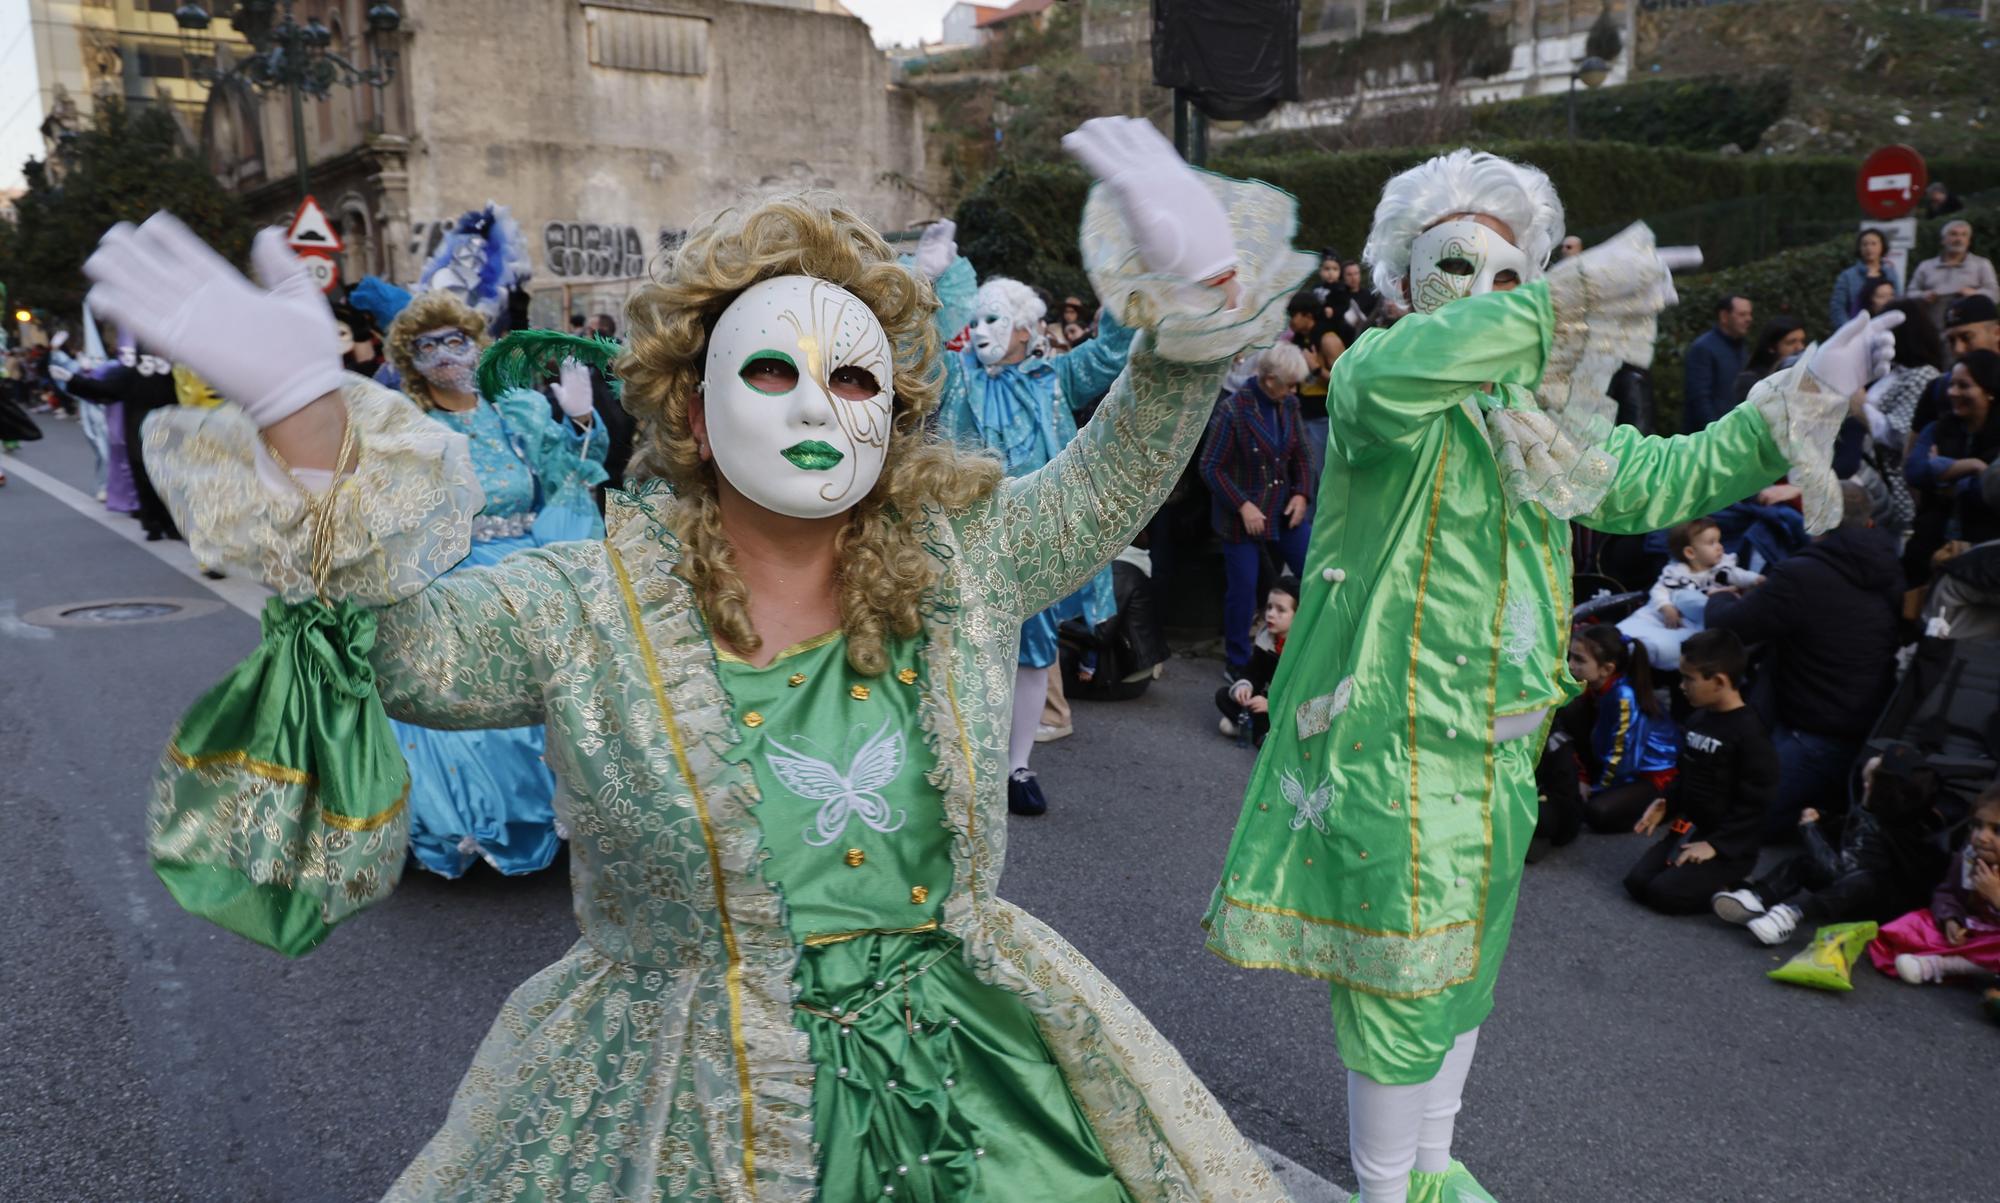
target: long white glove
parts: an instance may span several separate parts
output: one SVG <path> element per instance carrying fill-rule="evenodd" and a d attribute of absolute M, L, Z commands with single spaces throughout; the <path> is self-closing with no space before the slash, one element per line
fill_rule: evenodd
<path fill-rule="evenodd" d="M 1894 357 L 1894 329 L 1906 320 L 1903 313 L 1891 309 L 1871 318 L 1865 313 L 1858 314 L 1820 345 L 1807 365 L 1808 372 L 1826 388 L 1843 398 L 1849 397 L 1887 373 Z"/>
<path fill-rule="evenodd" d="M 582 422 L 594 416 L 594 403 L 591 380 L 587 366 L 575 359 L 566 359 L 561 364 L 556 382 L 550 388 L 560 408 L 569 418 Z"/>
<path fill-rule="evenodd" d="M 1210 282 L 1234 270 L 1238 259 L 1228 218 L 1219 200 L 1149 122 L 1139 118 L 1109 117 L 1091 119 L 1062 139 L 1064 147 L 1103 183 L 1117 202 L 1149 271 L 1193 282 Z"/>
<path fill-rule="evenodd" d="M 261 230 L 252 246 L 252 263 L 268 291 L 258 288 L 174 217 L 161 211 L 136 228 L 123 222 L 109 230 L 83 268 L 93 285 L 86 301 L 148 346 L 200 374 L 221 395 L 240 406 L 259 428 L 267 428 L 342 385 L 342 360 L 332 310 L 276 229 Z"/>
<path fill-rule="evenodd" d="M 943 219 L 928 225 L 922 232 L 914 258 L 914 266 L 926 279 L 935 281 L 958 259 L 958 249 L 955 240 L 955 220 Z"/>

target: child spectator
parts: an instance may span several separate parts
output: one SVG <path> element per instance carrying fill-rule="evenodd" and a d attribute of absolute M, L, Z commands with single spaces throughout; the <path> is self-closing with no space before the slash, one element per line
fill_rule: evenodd
<path fill-rule="evenodd" d="M 1242 679 L 1217 691 L 1215 701 L 1224 716 L 1218 726 L 1224 736 L 1239 737 L 1245 733 L 1242 724 L 1247 715 L 1249 738 L 1260 749 L 1269 731 L 1268 692 L 1297 608 L 1296 586 L 1289 581 L 1281 581 L 1269 590 L 1261 628 L 1255 633 L 1251 654 Z"/>
<path fill-rule="evenodd" d="M 1583 818 L 1593 831 L 1605 833 L 1630 831 L 1651 800 L 1656 799 L 1673 779 L 1677 757 L 1678 736 L 1674 722 L 1656 692 L 1645 659 L 1611 627 L 1596 624 L 1573 634 L 1568 663 L 1572 673 L 1584 686 L 1594 712 L 1589 748 L 1575 747 L 1585 786 L 1581 789 Z"/>
<path fill-rule="evenodd" d="M 1762 878 L 1746 887 L 1716 894 L 1711 902 L 1717 917 L 1748 928 L 1766 946 L 1786 942 L 1802 922 L 1820 924 L 1868 920 L 1885 921 L 1920 905 L 1944 869 L 1947 856 L 1940 838 L 1944 820 L 1934 805 L 1938 783 L 1918 750 L 1908 743 L 1893 743 L 1865 766 L 1862 806 L 1848 816 L 1836 846 L 1827 836 L 1820 812 L 1809 807 L 1802 812 L 1798 825 L 1806 850 L 1783 860 Z"/>
<path fill-rule="evenodd" d="M 1710 518 L 1702 518 L 1674 527 L 1669 536 L 1669 559 L 1651 590 L 1648 605 L 1620 622 L 1617 629 L 1645 646 L 1652 667 L 1666 672 L 1678 667 L 1681 644 L 1703 627 L 1708 595 L 1726 588 L 1742 589 L 1762 583 L 1763 577 L 1738 566 L 1733 554 L 1724 551 L 1719 525 Z"/>
<path fill-rule="evenodd" d="M 1709 909 L 1714 894 L 1743 879 L 1756 865 L 1763 817 L 1779 778 L 1776 752 L 1755 715 L 1744 703 L 1740 688 L 1748 655 L 1739 639 L 1729 632 L 1715 631 L 1694 634 L 1682 649 L 1682 689 L 1696 709 L 1684 728 L 1677 775 L 1665 797 L 1652 803 L 1633 830 L 1644 836 L 1664 827 L 1666 833 L 1643 853 L 1623 880 L 1634 899 L 1662 913 L 1687 914 Z"/>
<path fill-rule="evenodd" d="M 1928 909 L 1918 908 L 1883 927 L 1867 951 L 1878 970 L 1913 984 L 1935 983 L 1959 975 L 2000 972 L 2000 784 L 1983 792 L 1973 811 L 1967 845 L 1960 856 L 1952 858 L 1943 882 L 1937 886 Z"/>

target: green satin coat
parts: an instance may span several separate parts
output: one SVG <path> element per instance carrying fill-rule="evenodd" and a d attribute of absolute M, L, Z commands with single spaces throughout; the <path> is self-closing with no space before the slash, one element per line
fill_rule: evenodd
<path fill-rule="evenodd" d="M 1489 995 L 1522 865 L 1496 862 L 1494 823 L 1533 823 L 1533 806 L 1508 806 L 1490 734 L 1496 717 L 1557 706 L 1580 691 L 1566 667 L 1571 566 L 1569 525 L 1535 504 L 1508 505 L 1478 406 L 1532 406 L 1557 326 L 1546 287 L 1538 282 L 1509 292 L 1480 295 L 1366 334 L 1338 360 L 1329 385 L 1330 444 L 1299 611 L 1271 690 L 1272 732 L 1260 755 L 1207 921 L 1210 949 L 1241 965 L 1291 970 L 1385 999 L 1425 998 L 1480 979 Z M 1583 524 L 1617 534 L 1650 531 L 1731 504 L 1783 475 L 1788 467 L 1755 407 L 1746 404 L 1695 437 L 1653 438 L 1619 426 L 1605 447 L 1619 463 L 1610 491 Z M 1452 1022 L 1477 1024 L 1483 1004 Z"/>

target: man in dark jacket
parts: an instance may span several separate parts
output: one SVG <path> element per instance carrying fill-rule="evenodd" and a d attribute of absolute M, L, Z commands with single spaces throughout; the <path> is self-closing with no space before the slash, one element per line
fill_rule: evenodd
<path fill-rule="evenodd" d="M 1895 538 L 1873 527 L 1871 499 L 1858 484 L 1842 483 L 1843 521 L 1836 530 L 1772 568 L 1764 583 L 1740 598 L 1721 593 L 1711 598 L 1704 620 L 1708 629 L 1733 631 L 1747 644 L 1768 644 L 1762 664 L 1770 674 L 1775 702 L 1773 741 L 1779 754 L 1781 779 L 1764 834 L 1772 841 L 1788 837 L 1807 806 L 1833 817 L 1845 814 L 1847 776 L 1894 685 L 1903 581 Z"/>
<path fill-rule="evenodd" d="M 1751 300 L 1733 293 L 1717 300 L 1715 327 L 1696 339 L 1685 354 L 1683 413 L 1679 431 L 1684 434 L 1696 433 L 1721 417 L 1735 405 L 1735 381 L 1748 362 L 1747 336 L 1754 318 Z"/>

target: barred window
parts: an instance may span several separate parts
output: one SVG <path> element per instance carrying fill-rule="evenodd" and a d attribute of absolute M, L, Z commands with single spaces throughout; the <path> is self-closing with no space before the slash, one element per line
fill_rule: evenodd
<path fill-rule="evenodd" d="M 584 6 L 589 33 L 590 60 L 593 65 L 620 69 L 680 75 L 705 75 L 710 21 L 702 17 L 592 5 Z"/>

